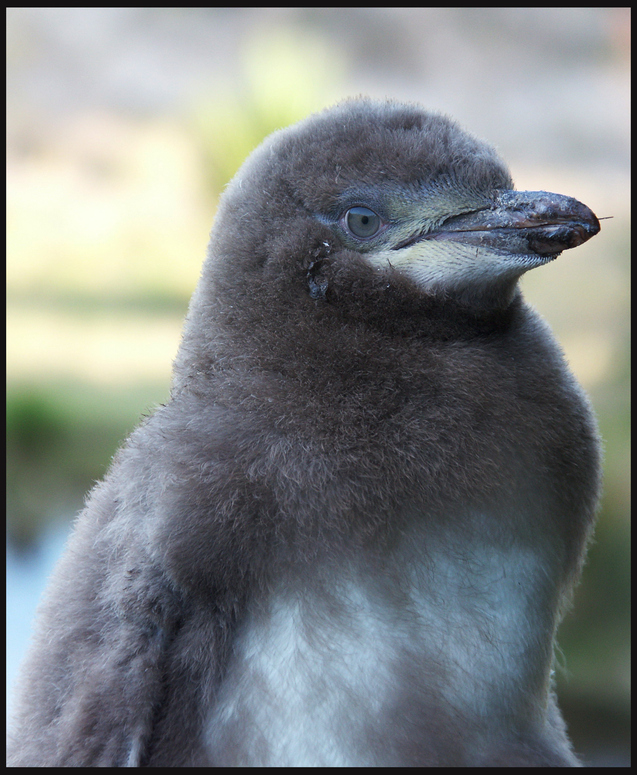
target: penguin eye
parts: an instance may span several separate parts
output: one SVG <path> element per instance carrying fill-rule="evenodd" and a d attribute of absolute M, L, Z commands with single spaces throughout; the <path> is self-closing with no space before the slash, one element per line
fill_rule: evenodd
<path fill-rule="evenodd" d="M 367 207 L 357 206 L 351 208 L 345 213 L 344 220 L 348 230 L 356 237 L 363 239 L 375 236 L 380 230 L 382 223 L 380 216 Z"/>

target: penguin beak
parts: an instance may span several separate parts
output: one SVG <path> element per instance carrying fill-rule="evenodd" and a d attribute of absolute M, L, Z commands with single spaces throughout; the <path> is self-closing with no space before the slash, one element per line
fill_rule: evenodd
<path fill-rule="evenodd" d="M 451 217 L 431 232 L 416 238 L 414 242 L 424 240 L 442 240 L 459 242 L 511 255 L 539 256 L 549 261 L 565 250 L 581 245 L 599 232 L 600 226 L 597 217 L 587 206 L 570 197 L 541 191 L 504 191 L 498 194 L 491 207 Z"/>

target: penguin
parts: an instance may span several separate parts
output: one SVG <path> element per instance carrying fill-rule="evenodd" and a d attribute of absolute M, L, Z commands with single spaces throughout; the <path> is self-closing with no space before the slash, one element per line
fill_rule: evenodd
<path fill-rule="evenodd" d="M 561 194 L 515 190 L 509 171 L 495 151 L 444 116 L 415 105 L 356 97 L 274 133 L 247 159 L 221 198 L 202 275 L 192 299 L 174 369 L 170 401 L 144 420 L 118 452 L 105 479 L 92 490 L 41 603 L 9 735 L 10 766 L 578 766 L 555 696 L 552 677 L 556 630 L 573 594 L 593 527 L 600 486 L 600 443 L 593 412 L 545 321 L 523 300 L 518 278 L 599 233 L 599 222 L 588 206 Z"/>

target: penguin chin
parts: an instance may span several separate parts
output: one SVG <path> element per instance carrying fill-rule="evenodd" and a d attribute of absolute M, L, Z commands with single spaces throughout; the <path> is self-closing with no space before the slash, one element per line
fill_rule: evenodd
<path fill-rule="evenodd" d="M 422 240 L 400 249 L 365 254 L 365 258 L 376 267 L 395 271 L 412 280 L 422 293 L 458 298 L 472 306 L 487 308 L 506 306 L 511 302 L 515 295 L 517 281 L 526 271 L 550 262 L 557 256 L 521 255 L 463 243 L 444 240 Z"/>

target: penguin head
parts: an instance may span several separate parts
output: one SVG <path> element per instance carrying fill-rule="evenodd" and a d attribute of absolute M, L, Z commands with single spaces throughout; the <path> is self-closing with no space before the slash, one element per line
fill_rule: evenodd
<path fill-rule="evenodd" d="M 252 294 L 261 293 L 260 272 L 270 285 L 297 283 L 313 301 L 333 302 L 343 297 L 344 277 L 352 294 L 363 289 L 400 287 L 410 296 L 448 298 L 474 308 L 506 307 L 514 297 L 520 275 L 555 258 L 564 250 L 581 244 L 599 231 L 599 221 L 588 207 L 569 197 L 545 192 L 517 192 L 504 162 L 491 147 L 473 137 L 448 118 L 411 105 L 355 98 L 271 135 L 247 160 L 224 194 L 213 233 L 211 256 L 223 286 L 230 289 L 239 277 L 253 283 Z"/>

